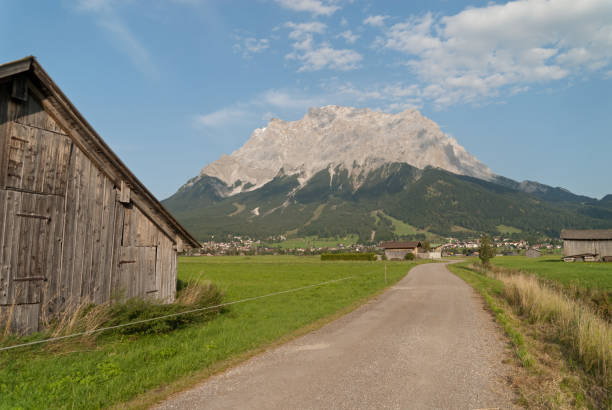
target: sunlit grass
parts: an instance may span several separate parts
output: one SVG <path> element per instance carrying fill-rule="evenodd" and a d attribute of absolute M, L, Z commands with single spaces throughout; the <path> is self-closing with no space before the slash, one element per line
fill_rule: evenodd
<path fill-rule="evenodd" d="M 347 277 L 353 277 L 344 281 L 235 305 L 212 321 L 179 329 L 167 334 L 147 335 L 103 335 L 94 345 L 81 342 L 63 346 L 60 350 L 37 347 L 0 353 L 0 408 L 102 408 L 133 399 L 139 395 L 146 393 L 139 403 L 146 403 L 152 389 L 169 386 L 159 394 L 166 394 L 179 386 L 185 386 L 221 367 L 230 360 L 266 346 L 324 318 L 349 308 L 402 278 L 414 264 L 402 262 L 387 262 L 387 282 L 385 282 L 383 262 L 321 262 L 318 257 L 263 256 L 259 257 L 205 257 L 179 258 L 179 277 L 183 280 L 201 280 L 214 282 L 225 294 L 224 301 L 233 301 Z"/>

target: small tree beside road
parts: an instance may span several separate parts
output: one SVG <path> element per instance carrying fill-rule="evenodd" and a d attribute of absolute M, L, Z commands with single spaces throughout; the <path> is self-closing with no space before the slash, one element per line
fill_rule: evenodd
<path fill-rule="evenodd" d="M 490 265 L 490 261 L 495 255 L 495 247 L 491 243 L 491 238 L 487 235 L 483 235 L 480 240 L 479 257 L 483 266 L 488 268 Z"/>

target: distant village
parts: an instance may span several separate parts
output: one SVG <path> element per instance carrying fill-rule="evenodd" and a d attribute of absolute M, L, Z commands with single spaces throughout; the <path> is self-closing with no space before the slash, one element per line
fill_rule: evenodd
<path fill-rule="evenodd" d="M 203 249 L 195 249 L 188 251 L 188 255 L 199 255 L 206 256 L 225 255 L 229 256 L 242 255 L 315 255 L 323 253 L 346 252 L 380 252 L 384 248 L 383 243 L 365 245 L 361 244 L 346 245 L 339 242 L 336 246 L 316 247 L 282 247 L 282 241 L 273 243 L 255 240 L 245 236 L 234 236 L 223 241 L 210 241 L 201 243 Z M 498 255 L 516 255 L 523 254 L 530 249 L 534 249 L 544 253 L 560 253 L 562 248 L 562 240 L 550 240 L 534 244 L 530 244 L 526 239 L 517 240 L 500 237 L 492 237 L 492 244 L 496 247 Z M 440 252 L 442 256 L 477 255 L 480 244 L 480 238 L 464 239 L 450 238 L 445 239 L 445 243 L 436 243 L 426 244 L 433 250 Z M 420 241 L 424 245 L 428 241 Z"/>

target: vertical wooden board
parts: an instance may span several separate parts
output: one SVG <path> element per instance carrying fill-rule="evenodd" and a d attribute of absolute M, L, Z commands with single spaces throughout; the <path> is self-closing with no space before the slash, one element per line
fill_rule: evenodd
<path fill-rule="evenodd" d="M 84 168 L 85 166 L 83 154 L 76 147 L 73 151 L 74 161 L 74 207 L 72 217 L 74 224 L 72 235 L 73 239 L 72 246 L 69 250 L 71 254 L 71 267 L 67 285 L 69 286 L 66 290 L 65 297 L 69 304 L 73 305 L 79 302 L 81 282 L 82 266 L 83 241 L 82 224 L 83 202 L 85 199 L 83 193 L 83 181 L 85 177 Z"/>
<path fill-rule="evenodd" d="M 29 273 L 32 261 L 30 257 L 33 245 L 32 241 L 35 222 L 32 218 L 20 217 L 18 213 L 33 213 L 33 199 L 32 195 L 23 193 L 20 207 L 14 215 L 19 222 L 20 227 L 19 238 L 17 245 L 17 252 L 18 256 L 14 266 L 15 272 L 14 277 L 23 277 L 30 276 Z"/>
<path fill-rule="evenodd" d="M 112 182 L 102 175 L 104 183 L 102 197 L 102 215 L 100 227 L 99 259 L 97 263 L 97 268 L 99 272 L 97 276 L 96 289 L 94 293 L 94 299 L 95 303 L 102 303 L 108 300 L 109 286 L 109 279 L 112 274 L 112 253 L 108 251 L 112 248 L 113 237 L 112 234 L 112 228 L 114 224 L 114 206 L 113 197 L 114 191 Z"/>
<path fill-rule="evenodd" d="M 124 218 L 122 230 L 122 243 L 121 241 L 122 246 L 132 246 L 133 243 L 132 238 L 132 232 L 131 232 L 133 212 L 133 208 L 125 207 L 124 214 Z"/>
<path fill-rule="evenodd" d="M 4 244 L 6 240 L 8 220 L 6 212 L 7 210 L 7 191 L 0 188 L 0 305 L 7 304 L 8 302 L 8 292 L 10 269 L 9 260 L 5 260 L 4 249 Z"/>
<path fill-rule="evenodd" d="M 13 290 L 12 282 L 10 279 L 14 274 L 17 258 L 17 246 L 19 241 L 20 223 L 20 218 L 13 217 L 17 212 L 20 207 L 21 199 L 21 193 L 13 191 L 6 191 L 6 213 L 7 217 L 5 227 L 5 234 L 2 245 L 2 253 L 5 266 L 8 266 L 9 272 L 8 295 L 8 303 L 11 303 Z"/>
<path fill-rule="evenodd" d="M 171 303 L 175 301 L 176 295 L 177 271 L 177 252 L 171 247 L 169 250 L 171 262 L 170 267 L 169 273 L 169 277 L 167 281 L 168 287 L 167 295 L 165 299 L 166 303 Z"/>
<path fill-rule="evenodd" d="M 90 208 L 92 213 L 90 217 L 91 223 L 91 228 L 90 235 L 92 239 L 90 272 L 90 280 L 88 290 L 88 295 L 91 300 L 95 302 L 100 286 L 102 271 L 101 248 L 102 240 L 101 231 L 101 227 L 104 215 L 105 176 L 96 168 L 94 173 L 93 187 L 95 194 L 94 199 L 92 202 L 93 206 Z"/>
<path fill-rule="evenodd" d="M 76 226 L 77 222 L 76 215 L 76 208 L 78 197 L 78 180 L 79 176 L 77 164 L 78 160 L 77 150 L 75 147 L 70 153 L 66 161 L 68 165 L 67 170 L 67 174 L 66 191 L 64 207 L 64 223 L 62 241 L 62 254 L 60 276 L 57 285 L 57 291 L 59 298 L 58 302 L 63 305 L 70 293 L 72 286 L 72 279 L 74 268 L 74 254 L 76 239 Z"/>
<path fill-rule="evenodd" d="M 91 277 L 91 260 L 93 239 L 91 237 L 93 208 L 95 201 L 95 177 L 96 169 L 85 155 L 81 153 L 83 160 L 83 177 L 80 184 L 81 189 L 80 194 L 82 201 L 80 202 L 81 208 L 79 216 L 78 239 L 79 248 L 77 252 L 76 263 L 80 270 L 80 274 L 76 277 L 79 286 L 74 288 L 75 292 L 74 295 L 79 302 L 83 301 L 88 296 L 87 291 Z"/>
<path fill-rule="evenodd" d="M 111 298 L 120 296 L 120 266 L 122 242 L 123 231 L 126 208 L 121 203 L 114 199 L 114 224 L 112 233 L 113 239 L 111 253 L 112 251 L 111 275 L 109 279 L 109 292 Z M 114 189 L 114 198 L 116 197 L 116 192 Z"/>
<path fill-rule="evenodd" d="M 46 131 L 41 131 L 43 142 L 44 140 L 45 152 L 45 158 L 42 177 L 39 183 L 40 191 L 46 193 L 56 193 L 55 186 L 55 181 L 57 170 L 59 157 L 60 139 L 66 138 L 65 137 Z"/>
<path fill-rule="evenodd" d="M 143 290 L 145 296 L 150 296 L 154 297 L 156 296 L 151 294 L 158 292 L 157 283 L 156 261 L 157 255 L 157 247 L 154 246 L 150 247 L 143 247 L 144 251 L 142 257 L 144 258 L 143 265 L 144 268 L 142 278 L 143 276 Z"/>
<path fill-rule="evenodd" d="M 49 149 L 48 144 L 49 141 L 45 138 L 44 131 L 40 129 L 33 128 L 30 130 L 33 140 L 35 138 L 38 149 L 34 161 L 35 164 L 34 169 L 34 176 L 33 180 L 32 191 L 39 192 L 44 192 L 43 189 L 44 175 L 48 160 Z"/>
<path fill-rule="evenodd" d="M 10 137 L 9 133 L 8 108 L 9 94 L 6 84 L 0 84 L 0 189 L 6 185 L 6 174 L 10 141 L 9 142 Z"/>
<path fill-rule="evenodd" d="M 58 137 L 58 156 L 56 166 L 56 173 L 54 179 L 54 193 L 60 195 L 65 195 L 66 187 L 68 179 L 68 169 L 70 156 L 72 151 L 75 147 L 69 137 Z"/>
<path fill-rule="evenodd" d="M 9 135 L 9 148 L 6 175 L 6 186 L 20 188 L 22 187 L 22 183 L 24 170 L 25 154 L 29 144 L 28 135 L 24 126 L 14 123 L 9 123 L 7 127 Z"/>
<path fill-rule="evenodd" d="M 22 172 L 21 188 L 34 191 L 36 184 L 36 178 L 38 169 L 40 152 L 41 150 L 37 129 L 28 127 L 22 127 L 27 136 L 26 138 L 29 142 L 24 150 L 23 173 Z"/>
<path fill-rule="evenodd" d="M 132 285 L 135 260 L 133 253 L 133 247 L 120 247 L 119 270 L 118 291 L 122 299 L 128 299 L 132 297 L 132 291 L 133 285 Z"/>
<path fill-rule="evenodd" d="M 47 309 L 50 307 L 55 310 L 55 302 L 59 294 L 59 286 L 61 279 L 61 272 L 62 242 L 63 232 L 65 221 L 65 203 L 63 197 L 55 196 L 49 196 L 50 204 L 50 209 L 49 214 L 51 219 L 49 223 L 49 242 L 46 248 L 47 253 L 46 257 L 48 265 L 47 276 L 48 280 L 45 285 L 46 287 L 43 297 L 41 309 Z M 49 306 L 49 301 L 54 301 L 54 306 Z"/>

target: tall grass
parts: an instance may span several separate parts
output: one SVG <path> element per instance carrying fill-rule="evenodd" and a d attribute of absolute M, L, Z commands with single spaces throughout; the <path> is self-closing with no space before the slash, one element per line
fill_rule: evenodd
<path fill-rule="evenodd" d="M 534 277 L 522 274 L 500 276 L 505 285 L 503 294 L 508 301 L 519 309 L 519 313 L 526 315 L 530 320 L 554 325 L 560 342 L 569 347 L 575 358 L 581 362 L 586 370 L 602 379 L 608 386 L 612 388 L 612 326 L 596 314 L 588 307 L 542 284 Z"/>
<path fill-rule="evenodd" d="M 547 284 L 532 275 L 509 271 L 505 269 L 494 268 L 487 273 L 501 281 L 504 285 L 502 294 L 509 303 L 517 309 L 518 313 L 526 317 L 534 323 L 549 324 L 555 333 L 558 341 L 568 349 L 573 359 L 582 365 L 585 370 L 601 381 L 608 393 L 612 392 L 612 325 L 598 314 L 590 307 Z"/>
<path fill-rule="evenodd" d="M 134 298 L 123 301 L 114 300 L 96 305 L 85 299 L 76 304 L 67 305 L 51 316 L 44 314 L 41 320 L 42 331 L 30 336 L 20 337 L 12 326 L 15 305 L 11 305 L 0 318 L 0 346 L 39 339 L 54 338 L 83 333 L 83 336 L 48 345 L 52 351 L 76 340 L 91 344 L 103 333 L 94 331 L 104 328 L 171 315 L 173 316 L 123 327 L 112 332 L 124 334 L 140 334 L 165 333 L 192 323 L 202 322 L 208 320 L 221 311 L 217 306 L 222 302 L 223 294 L 216 286 L 208 281 L 199 282 L 193 281 L 179 281 L 177 297 L 174 303 L 164 304 L 152 299 Z M 210 308 L 186 314 L 181 314 L 187 311 Z"/>

